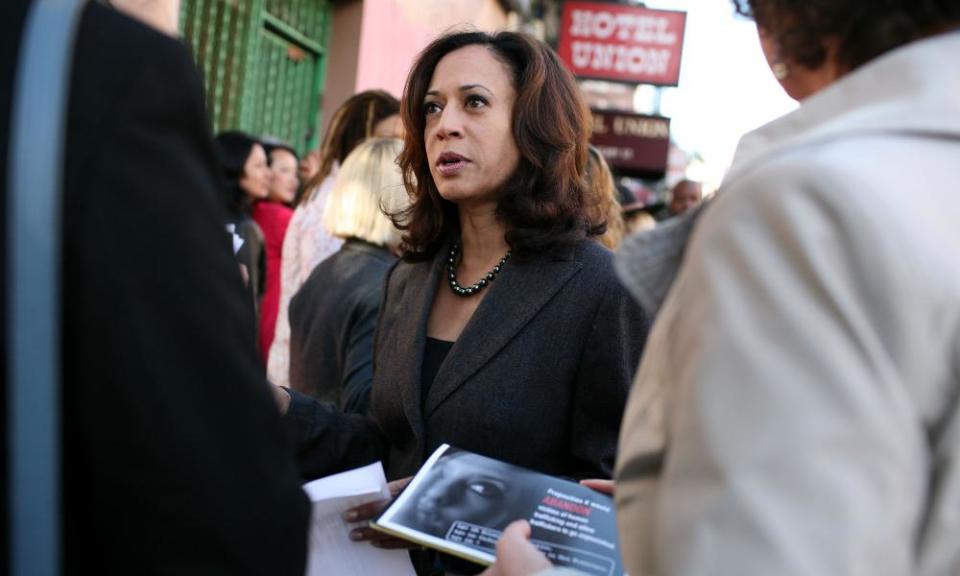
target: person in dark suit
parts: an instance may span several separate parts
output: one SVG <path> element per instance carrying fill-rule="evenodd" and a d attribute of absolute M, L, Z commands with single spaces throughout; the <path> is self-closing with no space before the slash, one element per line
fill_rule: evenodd
<path fill-rule="evenodd" d="M 588 113 L 573 79 L 548 47 L 521 34 L 468 32 L 445 35 L 426 48 L 411 70 L 402 104 L 406 141 L 400 163 L 412 201 L 410 208 L 393 216 L 404 234 L 404 258 L 387 277 L 376 342 L 369 443 L 379 433 L 388 478 L 401 479 L 414 473 L 441 442 L 548 474 L 575 478 L 610 477 L 616 452 L 618 427 L 650 321 L 616 280 L 610 252 L 590 237 L 603 232 L 585 211 Z M 299 429 L 305 470 L 317 466 L 316 452 L 335 458 L 337 433 L 323 422 L 325 411 L 295 395 L 289 414 Z M 353 537 L 394 545 L 372 530 L 358 527 Z M 352 511 L 360 521 L 374 514 L 373 506 Z"/>
<path fill-rule="evenodd" d="M 201 82 L 188 49 L 178 41 L 99 3 L 86 5 L 75 44 L 69 101 L 63 200 L 63 509 L 64 565 L 70 574 L 304 574 L 309 508 L 270 391 L 256 362 L 254 321 L 223 225 L 225 214 L 218 171 L 203 105 Z"/>
<path fill-rule="evenodd" d="M 320 263 L 291 301 L 289 311 L 291 342 L 290 369 L 291 387 L 324 401 L 333 402 L 346 412 L 367 414 L 373 374 L 373 340 L 381 300 L 384 279 L 396 260 L 401 233 L 380 209 L 397 210 L 404 208 L 408 202 L 396 159 L 403 146 L 402 141 L 394 139 L 372 139 L 358 146 L 347 158 L 340 170 L 323 214 L 323 223 L 331 234 L 344 240 L 343 246 L 333 255 Z"/>

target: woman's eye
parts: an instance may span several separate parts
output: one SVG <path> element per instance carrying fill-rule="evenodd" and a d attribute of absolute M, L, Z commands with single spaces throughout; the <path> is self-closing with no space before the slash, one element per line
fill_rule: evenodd
<path fill-rule="evenodd" d="M 472 95 L 467 97 L 466 103 L 467 107 L 472 108 L 480 108 L 487 105 L 486 99 L 480 96 L 476 95 Z"/>
<path fill-rule="evenodd" d="M 470 483 L 469 488 L 471 491 L 485 498 L 499 498 L 505 493 L 505 486 L 499 485 L 498 483 L 485 480 L 478 480 Z"/>
<path fill-rule="evenodd" d="M 435 114 L 441 110 L 439 103 L 435 102 L 427 102 L 424 106 L 424 114 L 427 115 Z"/>

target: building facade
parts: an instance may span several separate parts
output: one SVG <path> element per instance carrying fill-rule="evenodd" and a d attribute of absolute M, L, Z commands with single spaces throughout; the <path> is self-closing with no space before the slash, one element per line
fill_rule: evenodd
<path fill-rule="evenodd" d="M 417 54 L 437 35 L 452 28 L 506 29 L 511 5 L 504 0 L 182 0 L 180 33 L 193 51 L 204 80 L 208 113 L 214 132 L 237 128 L 260 136 L 269 135 L 288 141 L 301 153 L 317 147 L 327 121 L 342 102 L 358 91 L 380 88 L 400 97 L 407 72 Z"/>

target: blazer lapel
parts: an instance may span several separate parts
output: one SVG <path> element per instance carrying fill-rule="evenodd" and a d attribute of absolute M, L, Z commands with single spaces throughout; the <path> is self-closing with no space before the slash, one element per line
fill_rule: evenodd
<path fill-rule="evenodd" d="M 551 260 L 545 257 L 522 263 L 509 262 L 502 270 L 463 331 L 441 367 L 426 399 L 425 410 L 427 417 L 507 344 L 580 269 L 582 264 L 571 259 Z"/>
<path fill-rule="evenodd" d="M 426 339 L 426 327 L 436 290 L 439 269 L 444 259 L 441 253 L 430 265 L 419 265 L 412 267 L 410 274 L 406 280 L 397 311 L 399 325 L 405 325 L 410 327 L 398 334 L 397 352 L 401 360 L 400 364 L 408 367 L 405 373 L 394 375 L 404 412 L 417 438 L 422 440 L 424 436 L 421 396 L 422 363 Z"/>

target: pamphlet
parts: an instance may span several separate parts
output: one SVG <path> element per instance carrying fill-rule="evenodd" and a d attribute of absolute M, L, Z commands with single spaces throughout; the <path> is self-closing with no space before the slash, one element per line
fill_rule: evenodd
<path fill-rule="evenodd" d="M 611 498 L 575 483 L 535 472 L 444 444 L 434 452 L 401 495 L 371 524 L 374 528 L 422 545 L 484 565 L 495 562 L 496 543 L 506 526 L 514 520 L 525 519 L 531 524 L 531 542 L 557 566 L 571 568 L 591 575 L 622 576 L 623 570 L 619 549 L 614 505 Z"/>

